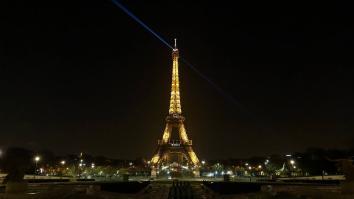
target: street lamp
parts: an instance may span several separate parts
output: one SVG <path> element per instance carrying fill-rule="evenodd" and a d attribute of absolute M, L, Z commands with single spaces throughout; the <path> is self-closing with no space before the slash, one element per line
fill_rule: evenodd
<path fill-rule="evenodd" d="M 61 180 L 63 176 L 63 172 L 64 168 L 63 168 L 66 163 L 65 159 L 64 161 L 63 159 L 60 163 L 62 166 L 60 174 L 60 178 Z"/>
<path fill-rule="evenodd" d="M 37 167 L 38 163 L 40 160 L 41 159 L 40 156 L 38 156 L 38 155 L 34 157 L 35 165 L 35 170 L 33 178 L 34 176 L 34 179 L 37 171 Z"/>
<path fill-rule="evenodd" d="M 295 160 L 290 160 L 290 164 L 293 165 L 295 164 Z"/>
<path fill-rule="evenodd" d="M 205 165 L 206 162 L 203 160 L 201 161 L 202 165 Z"/>

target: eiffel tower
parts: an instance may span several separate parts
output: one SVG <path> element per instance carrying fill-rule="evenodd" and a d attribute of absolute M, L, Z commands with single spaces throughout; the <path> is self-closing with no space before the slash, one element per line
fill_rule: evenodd
<path fill-rule="evenodd" d="M 193 172 L 194 176 L 199 177 L 199 167 L 200 165 L 199 160 L 192 148 L 192 141 L 188 138 L 184 124 L 185 118 L 182 114 L 181 104 L 180 100 L 179 77 L 178 66 L 179 52 L 177 48 L 176 39 L 175 40 L 175 44 L 172 53 L 173 64 L 172 65 L 172 81 L 170 102 L 169 109 L 169 113 L 166 118 L 166 124 L 164 132 L 161 140 L 158 140 L 158 146 L 156 151 L 150 162 L 151 162 L 151 176 L 155 178 L 158 172 L 164 170 L 168 170 L 168 173 L 172 172 L 176 173 L 180 173 L 184 170 L 188 170 Z M 172 139 L 173 133 L 178 133 L 178 139 Z"/>

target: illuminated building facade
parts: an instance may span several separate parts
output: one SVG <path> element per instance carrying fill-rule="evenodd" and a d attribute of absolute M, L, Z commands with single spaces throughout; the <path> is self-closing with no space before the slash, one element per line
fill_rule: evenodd
<path fill-rule="evenodd" d="M 199 167 L 200 163 L 198 158 L 192 148 L 192 141 L 188 138 L 184 124 L 185 119 L 182 114 L 181 104 L 180 100 L 179 77 L 178 66 L 179 52 L 176 45 L 176 38 L 175 43 L 172 53 L 173 64 L 172 67 L 172 78 L 171 93 L 169 109 L 169 113 L 166 119 L 166 124 L 164 132 L 161 140 L 158 140 L 158 146 L 154 156 L 151 160 L 152 171 L 150 175 L 155 176 L 161 171 L 166 169 L 168 173 L 182 173 L 185 169 L 193 172 L 194 176 L 199 176 Z M 178 136 L 177 139 L 173 139 L 173 135 L 178 132 Z"/>

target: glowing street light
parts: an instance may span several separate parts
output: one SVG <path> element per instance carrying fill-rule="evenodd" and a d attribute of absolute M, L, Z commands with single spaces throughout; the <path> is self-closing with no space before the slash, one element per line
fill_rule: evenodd
<path fill-rule="evenodd" d="M 38 156 L 38 155 L 34 157 L 35 165 L 35 171 L 33 177 L 34 179 L 37 171 L 37 167 L 38 163 L 40 160 L 41 159 L 40 156 Z"/>
<path fill-rule="evenodd" d="M 205 165 L 206 162 L 203 160 L 201 161 L 202 165 Z"/>
<path fill-rule="evenodd" d="M 61 163 L 60 164 L 63 166 L 67 163 L 65 162 L 67 161 L 63 160 L 59 162 Z M 62 179 L 63 173 L 64 172 L 60 172 L 60 179 Z"/>
<path fill-rule="evenodd" d="M 95 168 L 95 164 L 93 162 L 91 165 L 91 168 Z"/>
<path fill-rule="evenodd" d="M 290 164 L 293 165 L 295 164 L 295 160 L 290 160 Z"/>
<path fill-rule="evenodd" d="M 37 165 L 41 158 L 40 159 L 40 155 L 39 157 L 38 155 L 34 157 L 35 165 L 36 165 L 36 169 L 37 169 Z"/>
<path fill-rule="evenodd" d="M 258 165 L 258 168 L 261 169 L 262 169 L 262 165 Z"/>

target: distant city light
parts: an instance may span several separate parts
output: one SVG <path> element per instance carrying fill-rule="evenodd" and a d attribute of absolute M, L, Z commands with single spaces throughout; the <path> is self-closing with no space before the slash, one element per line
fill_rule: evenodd
<path fill-rule="evenodd" d="M 131 162 L 128 164 L 131 166 L 134 164 Z"/>
<path fill-rule="evenodd" d="M 258 168 L 261 169 L 262 169 L 262 165 L 258 165 Z"/>
<path fill-rule="evenodd" d="M 93 162 L 91 165 L 91 168 L 95 168 L 95 164 Z"/>
<path fill-rule="evenodd" d="M 293 155 L 290 154 L 288 154 L 284 156 L 288 157 L 291 157 Z"/>
<path fill-rule="evenodd" d="M 270 162 L 269 161 L 267 158 L 265 161 L 265 165 L 266 165 Z"/>
<path fill-rule="evenodd" d="M 294 165 L 295 163 L 295 161 L 294 160 L 290 160 L 290 164 Z"/>
<path fill-rule="evenodd" d="M 62 164 L 60 165 L 65 165 L 66 163 L 65 159 L 64 161 L 63 159 L 60 163 Z"/>
<path fill-rule="evenodd" d="M 245 162 L 245 166 L 248 166 L 250 164 L 246 163 Z"/>
<path fill-rule="evenodd" d="M 247 168 L 250 170 L 253 168 L 250 166 Z"/>
<path fill-rule="evenodd" d="M 204 160 L 201 161 L 201 162 L 203 166 L 206 162 Z"/>

